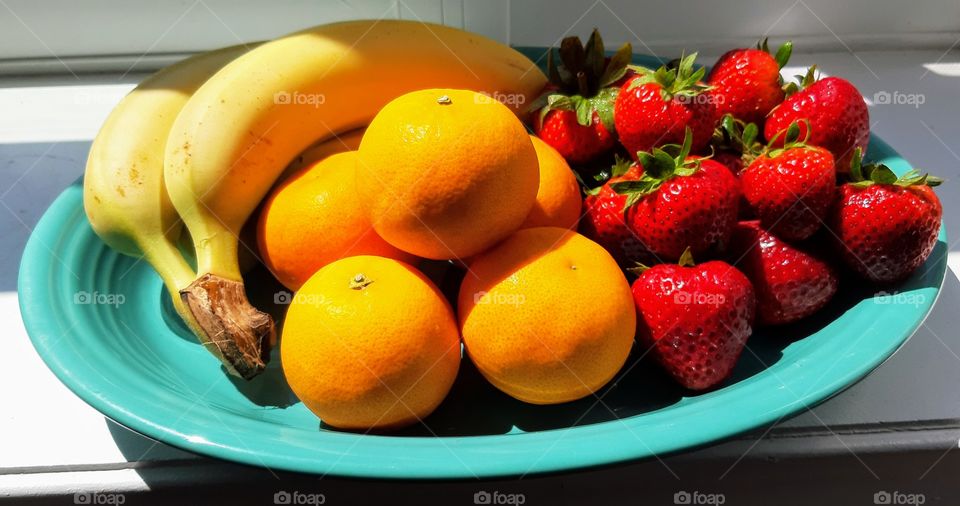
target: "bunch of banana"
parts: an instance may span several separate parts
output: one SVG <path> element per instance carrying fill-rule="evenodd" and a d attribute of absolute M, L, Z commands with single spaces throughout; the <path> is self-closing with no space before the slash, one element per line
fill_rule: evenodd
<path fill-rule="evenodd" d="M 119 103 L 105 121 L 91 146 L 84 177 L 84 208 L 93 230 L 112 248 L 124 254 L 145 259 L 157 271 L 171 295 L 174 307 L 203 345 L 223 359 L 218 336 L 209 334 L 198 324 L 181 299 L 180 291 L 191 284 L 197 275 L 180 253 L 177 244 L 183 229 L 183 224 L 164 187 L 163 177 L 165 148 L 170 129 L 180 111 L 197 89 L 223 66 L 248 50 L 248 46 L 235 46 L 197 55 L 162 70 L 144 80 Z M 239 373 L 230 361 L 224 361 L 232 373 Z"/>
<path fill-rule="evenodd" d="M 445 26 L 398 20 L 362 20 L 323 25 L 267 42 L 226 64 L 193 93 L 166 134 L 163 179 L 169 198 L 193 239 L 197 263 L 196 273 L 179 270 L 167 286 L 177 290 L 182 313 L 199 336 L 215 336 L 211 350 L 223 360 L 230 371 L 249 378 L 264 368 L 262 360 L 275 334 L 272 319 L 248 304 L 238 263 L 239 231 L 290 163 L 312 145 L 367 125 L 380 108 L 397 96 L 419 89 L 440 87 L 470 89 L 513 98 L 517 111 L 543 89 L 546 79 L 533 62 L 511 48 L 478 35 Z M 160 271 L 163 261 L 154 254 L 145 256 Z M 134 237 L 137 232 L 118 226 L 119 236 Z M 170 233 L 151 242 L 170 245 Z M 128 130 L 126 136 L 143 135 L 143 131 Z M 153 125 L 147 135 L 158 135 L 159 128 Z M 112 164 L 128 174 L 130 166 Z"/>

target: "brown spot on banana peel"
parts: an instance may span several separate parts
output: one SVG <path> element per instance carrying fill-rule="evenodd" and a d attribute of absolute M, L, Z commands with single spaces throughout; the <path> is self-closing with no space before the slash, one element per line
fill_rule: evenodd
<path fill-rule="evenodd" d="M 206 335 L 203 344 L 221 360 L 230 373 L 245 379 L 251 379 L 263 371 L 268 360 L 271 343 L 275 341 L 275 326 L 271 317 L 250 305 L 246 298 L 243 283 L 206 273 L 179 292 L 182 300 Z"/>

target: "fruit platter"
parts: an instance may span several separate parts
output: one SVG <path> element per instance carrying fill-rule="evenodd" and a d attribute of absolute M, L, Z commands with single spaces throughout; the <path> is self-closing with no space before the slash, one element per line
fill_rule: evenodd
<path fill-rule="evenodd" d="M 83 179 L 68 187 L 44 215 L 27 244 L 18 281 L 21 313 L 35 348 L 60 381 L 104 415 L 153 439 L 203 455 L 274 469 L 344 476 L 390 478 L 478 478 L 571 470 L 653 457 L 707 444 L 782 420 L 821 402 L 857 382 L 894 353 L 922 323 L 937 297 L 947 267 L 938 178 L 914 167 L 870 131 L 869 110 L 855 84 L 812 68 L 793 79 L 782 75 L 793 46 L 733 48 L 707 68 L 691 52 L 672 59 L 634 54 L 629 43 L 607 52 L 596 29 L 586 40 L 566 36 L 558 48 L 514 48 L 456 28 L 409 21 L 369 20 L 319 26 L 261 43 L 230 47 L 190 57 L 145 79 L 114 108 L 92 144 Z"/>

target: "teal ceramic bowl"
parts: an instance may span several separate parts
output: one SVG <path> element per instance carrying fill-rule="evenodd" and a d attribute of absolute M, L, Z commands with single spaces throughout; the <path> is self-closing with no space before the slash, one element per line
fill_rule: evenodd
<path fill-rule="evenodd" d="M 828 308 L 802 324 L 754 334 L 732 377 L 720 389 L 696 395 L 677 387 L 648 360 L 631 359 L 618 377 L 594 398 L 557 406 L 529 406 L 514 400 L 491 388 L 466 360 L 450 396 L 425 423 L 396 434 L 361 434 L 336 431 L 325 426 L 293 396 L 284 381 L 276 352 L 266 373 L 248 383 L 228 377 L 217 362 L 176 319 L 159 279 L 147 264 L 111 251 L 92 231 L 82 209 L 82 189 L 79 181 L 67 189 L 43 216 L 26 246 L 19 277 L 19 299 L 25 325 L 40 356 L 65 385 L 107 417 L 156 440 L 200 454 L 273 469 L 358 477 L 431 479 L 509 476 L 570 470 L 657 456 L 714 442 L 773 422 L 821 402 L 864 377 L 902 345 L 927 315 L 937 296 L 946 268 L 946 239 L 944 234 L 927 263 L 889 295 L 848 282 Z M 885 162 L 901 174 L 910 167 L 885 142 L 873 137 L 868 158 Z M 255 281 L 261 307 L 274 307 L 273 294 L 279 289 L 262 275 Z"/>

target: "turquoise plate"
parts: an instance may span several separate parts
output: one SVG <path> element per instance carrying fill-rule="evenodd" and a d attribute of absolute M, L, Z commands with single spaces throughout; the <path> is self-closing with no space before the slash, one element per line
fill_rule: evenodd
<path fill-rule="evenodd" d="M 466 360 L 450 397 L 423 424 L 392 435 L 367 435 L 329 430 L 292 396 L 284 381 L 276 352 L 266 373 L 248 383 L 230 378 L 177 320 L 159 280 L 147 264 L 111 251 L 92 231 L 82 209 L 82 189 L 79 181 L 67 189 L 41 218 L 26 247 L 19 276 L 19 298 L 25 326 L 44 362 L 71 390 L 108 417 L 151 438 L 201 454 L 257 466 L 301 472 L 379 478 L 475 478 L 570 470 L 660 455 L 705 444 L 762 426 L 821 402 L 861 379 L 898 349 L 920 324 L 936 299 L 946 268 L 946 239 L 944 233 L 926 265 L 890 293 L 876 293 L 849 281 L 829 307 L 808 321 L 786 328 L 756 333 L 729 381 L 715 391 L 697 395 L 678 388 L 647 360 L 631 360 L 617 379 L 596 397 L 559 406 L 539 407 L 519 403 L 488 386 Z M 868 158 L 883 161 L 902 174 L 909 166 L 887 143 L 872 137 Z M 283 308 L 271 300 L 278 289 L 260 272 L 261 306 Z"/>

